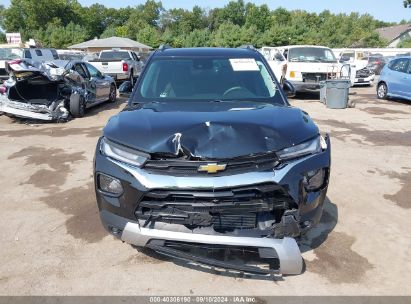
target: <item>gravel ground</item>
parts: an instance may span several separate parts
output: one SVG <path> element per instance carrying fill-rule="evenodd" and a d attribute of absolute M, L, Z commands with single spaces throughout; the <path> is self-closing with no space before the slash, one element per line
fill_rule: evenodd
<path fill-rule="evenodd" d="M 380 101 L 375 98 L 375 87 L 353 89 L 350 98 L 357 103 L 355 108 L 336 110 L 327 109 L 312 96 L 291 100 L 292 104 L 307 111 L 324 132 L 330 133 L 332 144 L 332 171 L 325 212 L 319 226 L 309 233 L 301 246 L 307 269 L 302 275 L 274 279 L 241 277 L 217 273 L 162 257 L 147 250 L 139 250 L 108 235 L 101 226 L 96 205 L 92 181 L 92 162 L 96 142 L 107 119 L 123 108 L 124 99 L 114 104 L 105 104 L 89 111 L 86 117 L 61 124 L 39 124 L 0 116 L 0 179 L 3 190 L 1 195 L 0 240 L 0 295 L 7 295 L 254 295 L 411 295 L 411 290 L 405 287 L 411 283 L 411 240 L 409 227 L 411 212 L 411 164 L 410 160 L 411 136 L 411 103 L 396 101 Z"/>

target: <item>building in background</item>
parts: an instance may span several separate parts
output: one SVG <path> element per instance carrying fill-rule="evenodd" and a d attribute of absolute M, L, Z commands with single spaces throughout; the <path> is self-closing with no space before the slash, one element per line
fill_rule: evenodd
<path fill-rule="evenodd" d="M 141 53 L 147 53 L 151 51 L 152 47 L 146 45 L 128 38 L 118 37 L 111 37 L 103 39 L 95 39 L 91 40 L 81 43 L 73 45 L 68 47 L 70 49 L 85 51 L 91 53 L 95 53 L 104 50 L 117 48 L 135 51 Z"/>
<path fill-rule="evenodd" d="M 385 39 L 389 42 L 388 43 L 387 47 L 392 47 L 394 48 L 398 46 L 401 41 L 411 38 L 411 24 L 402 24 L 394 26 L 380 28 L 376 29 L 377 33 L 381 36 L 380 37 Z"/>

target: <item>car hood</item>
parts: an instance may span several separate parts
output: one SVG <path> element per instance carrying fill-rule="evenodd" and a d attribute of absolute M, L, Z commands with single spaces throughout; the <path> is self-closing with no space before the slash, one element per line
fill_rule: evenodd
<path fill-rule="evenodd" d="M 292 70 L 304 73 L 331 73 L 331 72 L 339 70 L 341 68 L 341 64 L 334 62 L 306 62 L 292 61 L 288 63 L 288 71 Z"/>
<path fill-rule="evenodd" d="M 297 108 L 250 102 L 190 102 L 160 103 L 156 102 L 129 107 L 110 119 L 103 132 L 104 136 L 113 141 L 141 151 L 153 154 L 180 155 L 186 155 L 203 159 L 221 159 L 252 155 L 276 151 L 305 141 L 316 136 L 319 132 L 317 127 L 306 113 Z"/>

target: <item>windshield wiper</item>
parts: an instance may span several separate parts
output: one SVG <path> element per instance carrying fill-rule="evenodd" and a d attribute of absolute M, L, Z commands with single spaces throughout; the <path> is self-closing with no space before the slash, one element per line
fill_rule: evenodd
<path fill-rule="evenodd" d="M 337 62 L 337 60 L 331 59 L 321 59 L 322 62 L 333 62 L 331 63 Z"/>

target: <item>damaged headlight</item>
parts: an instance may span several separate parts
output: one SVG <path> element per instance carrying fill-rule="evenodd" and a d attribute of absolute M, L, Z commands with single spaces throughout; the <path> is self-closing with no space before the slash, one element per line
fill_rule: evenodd
<path fill-rule="evenodd" d="M 304 156 L 312 154 L 318 153 L 322 150 L 326 150 L 327 146 L 325 139 L 321 136 L 319 136 L 314 139 L 288 148 L 286 148 L 277 152 L 278 157 L 283 160 L 285 160 Z"/>
<path fill-rule="evenodd" d="M 141 167 L 149 158 L 149 155 L 112 142 L 105 138 L 102 138 L 100 145 L 100 151 L 105 155 L 116 160 L 135 166 Z"/>

